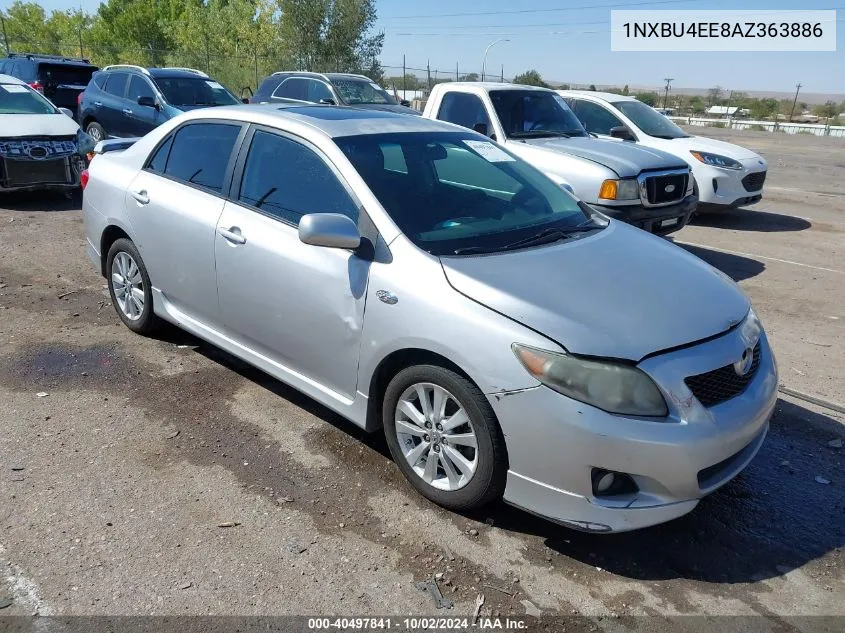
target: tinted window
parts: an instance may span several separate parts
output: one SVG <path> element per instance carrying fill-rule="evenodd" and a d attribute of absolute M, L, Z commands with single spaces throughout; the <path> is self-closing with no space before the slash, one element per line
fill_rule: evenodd
<path fill-rule="evenodd" d="M 322 99 L 329 99 L 334 101 L 334 97 L 328 87 L 323 82 L 315 80 L 309 80 L 308 85 L 308 93 L 307 100 L 318 104 Z"/>
<path fill-rule="evenodd" d="M 577 118 L 560 95 L 550 91 L 530 90 L 491 90 L 490 98 L 507 136 L 513 138 L 535 138 L 561 136 L 585 136 L 586 133 Z"/>
<path fill-rule="evenodd" d="M 41 63 L 38 67 L 38 80 L 47 85 L 53 84 L 57 85 L 86 86 L 89 82 L 93 73 L 97 69 L 92 66 L 76 66 L 69 64 L 59 64 Z"/>
<path fill-rule="evenodd" d="M 167 102 L 175 106 L 210 106 L 233 105 L 241 102 L 223 86 L 214 80 L 197 77 L 156 77 L 155 82 Z"/>
<path fill-rule="evenodd" d="M 137 103 L 138 98 L 143 96 L 155 98 L 155 94 L 152 88 L 149 84 L 147 80 L 137 75 L 132 75 L 130 80 L 129 87 L 128 98 Z"/>
<path fill-rule="evenodd" d="M 273 97 L 298 100 L 303 101 L 307 100 L 308 80 L 300 78 L 289 78 L 280 84 L 273 94 Z"/>
<path fill-rule="evenodd" d="M 158 173 L 164 173 L 171 146 L 172 146 L 173 137 L 171 135 L 164 143 L 160 145 L 148 163 L 148 169 Z"/>
<path fill-rule="evenodd" d="M 438 119 L 457 124 L 470 129 L 474 129 L 476 125 L 482 123 L 487 126 L 488 133 L 493 132 L 483 103 L 480 98 L 472 94 L 456 92 L 447 92 L 444 96 L 438 114 Z"/>
<path fill-rule="evenodd" d="M 173 178 L 197 185 L 218 193 L 222 191 L 226 170 L 234 144 L 241 129 L 239 125 L 225 124 L 197 123 L 184 126 L 175 135 L 166 164 L 164 173 Z"/>
<path fill-rule="evenodd" d="M 95 73 L 92 79 L 93 83 L 100 89 L 104 89 L 105 83 L 108 76 L 103 73 Z"/>
<path fill-rule="evenodd" d="M 335 138 L 336 142 L 403 233 L 422 249 L 437 255 L 448 255 L 499 250 L 509 244 L 551 228 L 566 229 L 581 226 L 590 221 L 579 203 L 561 187 L 537 170 L 488 140 L 463 132 L 441 132 L 437 133 L 391 133 Z M 395 156 L 395 146 L 400 147 L 407 166 L 407 174 L 388 169 L 389 156 Z"/>
<path fill-rule="evenodd" d="M 246 161 L 239 199 L 247 204 L 295 225 L 303 215 L 318 212 L 341 213 L 357 221 L 359 210 L 338 179 L 323 159 L 310 149 L 301 144 L 284 137 L 257 130 L 253 138 Z"/>
<path fill-rule="evenodd" d="M 646 104 L 638 101 L 619 101 L 611 104 L 624 114 L 646 134 L 654 137 L 671 139 L 689 137 L 683 130 L 665 116 Z"/>
<path fill-rule="evenodd" d="M 129 75 L 126 73 L 115 72 L 109 74 L 104 89 L 108 93 L 119 97 L 123 97 Z"/>
<path fill-rule="evenodd" d="M 407 174 L 408 170 L 401 145 L 390 143 L 385 143 L 380 146 L 384 159 L 384 168 L 385 170 Z"/>
<path fill-rule="evenodd" d="M 624 125 L 619 119 L 604 108 L 596 104 L 587 101 L 577 100 L 576 113 L 578 117 L 588 131 L 598 134 L 610 135 L 610 128 Z"/>

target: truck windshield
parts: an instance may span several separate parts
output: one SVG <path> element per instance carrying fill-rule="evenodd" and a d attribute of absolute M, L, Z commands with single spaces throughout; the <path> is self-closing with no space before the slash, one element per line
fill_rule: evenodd
<path fill-rule="evenodd" d="M 534 138 L 564 136 L 588 136 L 580 122 L 562 98 L 553 92 L 529 90 L 490 90 L 490 98 L 507 136 L 511 138 Z"/>
<path fill-rule="evenodd" d="M 435 255 L 457 255 L 508 250 L 515 246 L 533 244 L 535 239 L 552 239 L 601 228 L 584 207 L 562 188 L 537 170 L 480 135 L 456 132 L 411 132 L 342 137 L 334 139 L 394 221 L 406 236 L 419 247 Z"/>
<path fill-rule="evenodd" d="M 681 128 L 665 116 L 646 104 L 639 101 L 626 101 L 612 102 L 611 105 L 623 113 L 646 135 L 664 139 L 685 138 L 690 137 Z"/>

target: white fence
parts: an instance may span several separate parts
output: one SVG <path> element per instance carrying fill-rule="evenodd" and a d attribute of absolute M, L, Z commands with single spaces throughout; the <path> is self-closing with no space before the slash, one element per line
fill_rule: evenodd
<path fill-rule="evenodd" d="M 672 116 L 668 117 L 677 123 L 691 126 L 718 127 L 744 130 L 751 129 L 772 132 L 780 132 L 788 134 L 810 134 L 818 136 L 827 136 L 845 138 L 845 126 L 835 126 L 820 124 L 814 124 L 783 122 L 761 121 L 741 119 L 728 119 Z"/>

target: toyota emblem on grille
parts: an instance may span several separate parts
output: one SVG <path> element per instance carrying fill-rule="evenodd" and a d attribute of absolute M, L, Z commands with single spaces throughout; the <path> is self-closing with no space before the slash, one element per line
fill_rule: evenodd
<path fill-rule="evenodd" d="M 675 188 L 675 185 L 671 184 L 667 184 L 664 188 L 664 190 L 666 193 L 670 193 L 674 192 Z"/>
<path fill-rule="evenodd" d="M 28 153 L 31 158 L 35 160 L 41 160 L 47 157 L 48 153 L 47 149 L 42 146 L 33 146 L 28 149 Z"/>
<path fill-rule="evenodd" d="M 743 376 L 747 375 L 751 368 L 753 363 L 753 348 L 748 348 L 744 350 L 741 358 L 733 364 L 734 371 L 739 376 Z"/>

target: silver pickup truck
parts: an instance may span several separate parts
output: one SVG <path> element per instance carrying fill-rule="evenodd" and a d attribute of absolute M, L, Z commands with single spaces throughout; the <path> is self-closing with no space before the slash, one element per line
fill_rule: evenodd
<path fill-rule="evenodd" d="M 586 131 L 562 98 L 552 90 L 512 84 L 452 82 L 435 85 L 429 98 L 423 116 L 457 124 L 486 135 L 536 167 L 582 200 L 609 216 L 658 234 L 666 234 L 680 229 L 687 223 L 697 204 L 688 165 L 678 158 L 663 151 L 594 138 Z"/>

